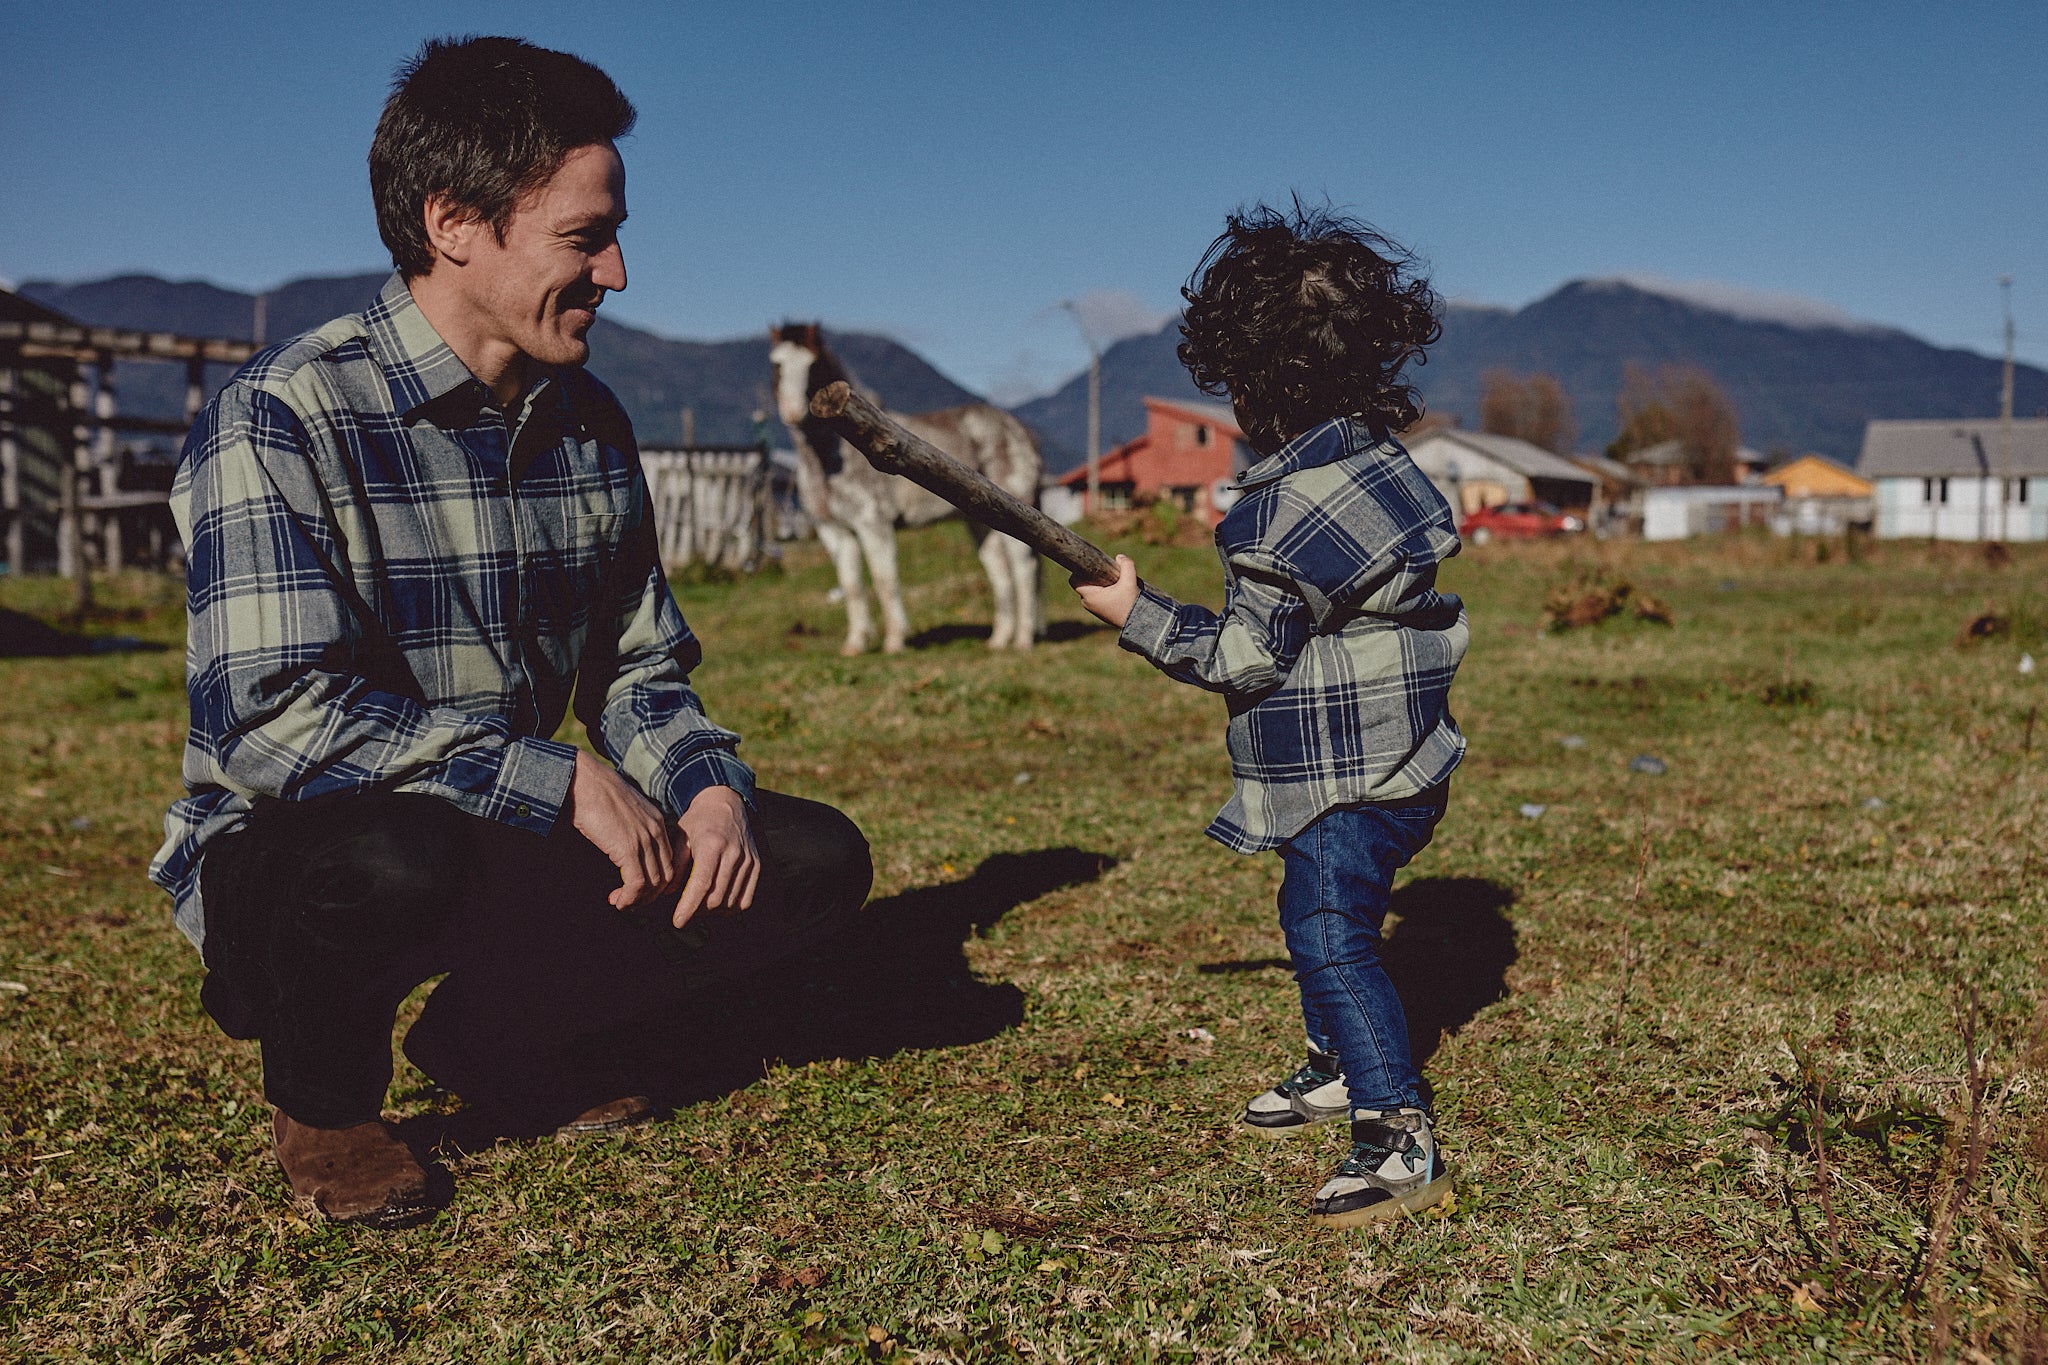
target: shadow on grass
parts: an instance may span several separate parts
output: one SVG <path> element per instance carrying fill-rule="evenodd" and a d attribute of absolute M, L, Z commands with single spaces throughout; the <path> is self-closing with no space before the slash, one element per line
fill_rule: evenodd
<path fill-rule="evenodd" d="M 887 1057 L 901 1052 L 950 1048 L 983 1042 L 1023 1022 L 1024 995 L 1014 984 L 976 980 L 963 946 L 1017 907 L 1057 890 L 1095 880 L 1117 864 L 1114 857 L 1070 847 L 991 855 L 964 879 L 908 890 L 870 902 L 838 937 L 682 1011 L 636 1022 L 616 1037 L 606 1051 L 663 1108 L 676 1108 L 728 1095 L 759 1081 L 768 1065 Z M 501 1140 L 538 1136 L 505 1128 L 479 1109 L 466 1107 L 451 1113 L 426 1113 L 398 1122 L 399 1135 L 425 1159 L 436 1151 L 479 1151 Z"/>
<path fill-rule="evenodd" d="M 1200 964 L 1197 969 L 1200 973 L 1210 975 L 1236 975 L 1268 970 L 1291 970 L 1291 961 L 1285 958 L 1262 958 L 1258 959 L 1222 961 Z"/>
<path fill-rule="evenodd" d="M 23 612 L 0 607 L 0 658 L 54 657 L 125 652 L 160 652 L 167 646 L 126 636 L 92 637 L 61 630 Z"/>
<path fill-rule="evenodd" d="M 955 623 L 928 628 L 910 637 L 907 643 L 910 649 L 935 648 L 963 641 L 987 642 L 992 632 L 992 625 Z M 1093 621 L 1062 620 L 1050 623 L 1038 642 L 1044 644 L 1066 643 L 1111 629 L 1105 624 Z"/>
<path fill-rule="evenodd" d="M 1419 1069 L 1434 1055 L 1444 1035 L 1465 1025 L 1484 1007 L 1506 996 L 1506 971 L 1518 958 L 1515 929 L 1505 913 L 1515 900 L 1513 889 L 1479 878 L 1418 878 L 1393 891 L 1389 912 L 1399 920 L 1386 939 L 1382 959 L 1402 1001 L 1408 1019 L 1414 1063 Z M 1263 958 L 1200 963 L 1198 972 L 1213 975 L 1292 970 L 1288 958 Z"/>
<path fill-rule="evenodd" d="M 1420 1069 L 1435 1055 L 1444 1034 L 1455 1031 L 1507 993 L 1506 972 L 1518 957 L 1516 930 L 1505 912 L 1516 901 L 1513 889 L 1479 877 L 1416 878 L 1394 892 L 1390 909 L 1400 920 L 1385 944 L 1384 961 L 1407 1013 L 1414 1064 Z"/>
<path fill-rule="evenodd" d="M 872 901 L 839 937 L 745 983 L 720 999 L 656 1026 L 638 1060 L 656 1098 L 672 1107 L 728 1094 L 758 1080 L 767 1064 L 884 1057 L 906 1051 L 951 1048 L 982 1042 L 1022 1023 L 1024 994 L 1011 983 L 978 981 L 968 965 L 963 945 L 1015 908 L 1054 891 L 1095 880 L 1116 864 L 1113 857 L 1068 846 L 1030 852 L 993 854 L 964 879 L 912 889 Z M 651 1057 L 670 1057 L 688 1065 L 652 1065 Z"/>

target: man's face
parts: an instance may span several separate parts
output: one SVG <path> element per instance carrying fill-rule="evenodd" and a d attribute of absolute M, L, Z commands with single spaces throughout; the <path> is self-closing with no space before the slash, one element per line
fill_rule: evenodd
<path fill-rule="evenodd" d="M 582 366 L 589 356 L 586 338 L 605 293 L 626 288 L 627 280 L 617 234 L 626 217 L 623 162 L 609 143 L 572 150 L 551 179 L 517 206 L 500 243 L 488 228 L 477 234 L 470 270 L 470 299 L 493 339 L 508 343 L 532 360 L 552 366 Z"/>

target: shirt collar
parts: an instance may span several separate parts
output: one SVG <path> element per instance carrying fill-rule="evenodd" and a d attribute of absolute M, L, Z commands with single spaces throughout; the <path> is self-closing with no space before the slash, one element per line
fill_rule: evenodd
<path fill-rule="evenodd" d="M 1368 453 L 1387 443 L 1386 439 L 1364 422 L 1352 416 L 1333 419 L 1299 434 L 1272 455 L 1250 467 L 1237 479 L 1236 486 L 1243 491 L 1274 481 L 1288 474 L 1333 463 L 1357 454 Z"/>
<path fill-rule="evenodd" d="M 419 309 L 402 274 L 394 270 L 375 302 L 363 315 L 370 349 L 383 371 L 397 411 L 409 422 L 429 405 L 447 398 L 449 407 L 472 416 L 489 400 L 489 392 L 445 342 Z M 461 391 L 461 399 L 449 397 Z"/>

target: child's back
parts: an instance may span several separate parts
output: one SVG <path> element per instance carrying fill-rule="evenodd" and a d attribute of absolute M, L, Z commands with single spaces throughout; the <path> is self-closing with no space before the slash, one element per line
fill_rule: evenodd
<path fill-rule="evenodd" d="M 1447 694 L 1470 634 L 1458 598 L 1435 590 L 1436 566 L 1460 548 L 1449 509 L 1399 445 L 1353 419 L 1336 419 L 1302 434 L 1239 478 L 1244 494 L 1218 527 L 1217 541 L 1226 576 L 1226 606 L 1221 616 L 1184 608 L 1146 587 L 1132 605 L 1119 642 L 1178 679 L 1224 693 L 1230 700 L 1228 743 L 1236 789 L 1208 833 L 1239 853 L 1273 849 L 1339 804 L 1404 799 L 1443 783 L 1462 757 L 1465 745 L 1447 709 Z"/>
<path fill-rule="evenodd" d="M 1435 589 L 1437 564 L 1459 549 L 1450 509 L 1392 436 L 1420 416 L 1401 369 L 1438 335 L 1433 295 L 1392 245 L 1356 223 L 1298 209 L 1291 219 L 1265 209 L 1233 217 L 1190 281 L 1180 357 L 1205 391 L 1229 395 L 1260 460 L 1238 480 L 1243 495 L 1217 530 L 1228 590 L 1222 614 L 1178 603 L 1140 582 L 1125 556 L 1117 585 L 1079 589 L 1089 610 L 1121 628 L 1120 642 L 1175 678 L 1225 695 L 1235 792 L 1208 832 L 1240 853 L 1278 849 L 1285 865 L 1279 911 L 1302 996 L 1309 1059 L 1295 1074 L 1253 1100 L 1241 1121 L 1267 1136 L 1292 1134 L 1349 1113 L 1353 1151 L 1314 1199 L 1318 1218 L 1344 1227 L 1438 1204 L 1451 1192 L 1409 1052 L 1404 1012 L 1380 961 L 1380 934 L 1395 873 L 1429 842 L 1465 746 L 1447 708 L 1448 691 L 1469 639 L 1460 601 Z"/>

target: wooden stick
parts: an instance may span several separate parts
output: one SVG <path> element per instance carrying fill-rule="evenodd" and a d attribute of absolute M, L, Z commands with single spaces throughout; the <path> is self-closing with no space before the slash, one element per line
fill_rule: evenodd
<path fill-rule="evenodd" d="M 841 380 L 819 390 L 811 399 L 810 412 L 862 452 L 877 469 L 912 480 L 960 509 L 970 520 L 1024 542 L 1068 569 L 1075 584 L 1110 585 L 1118 579 L 1114 561 L 1094 545 L 900 425 Z"/>

